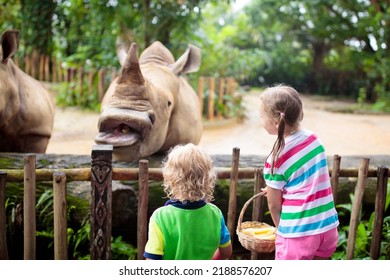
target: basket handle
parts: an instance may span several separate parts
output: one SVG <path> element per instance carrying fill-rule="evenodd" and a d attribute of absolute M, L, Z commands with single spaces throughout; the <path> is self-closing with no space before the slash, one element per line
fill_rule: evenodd
<path fill-rule="evenodd" d="M 258 197 L 266 194 L 266 192 L 262 192 L 258 193 L 253 196 L 244 204 L 239 216 L 237 227 L 237 230 L 240 231 L 241 231 L 241 225 L 244 214 L 248 206 L 254 199 Z"/>

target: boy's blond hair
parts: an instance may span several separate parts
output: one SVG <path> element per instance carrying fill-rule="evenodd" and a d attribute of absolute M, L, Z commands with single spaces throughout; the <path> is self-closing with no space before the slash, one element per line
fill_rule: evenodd
<path fill-rule="evenodd" d="M 164 161 L 162 170 L 164 179 L 164 191 L 171 200 L 184 202 L 188 201 L 192 202 L 202 200 L 209 202 L 214 199 L 213 195 L 216 178 L 216 174 L 213 168 L 213 162 L 210 156 L 203 150 L 200 147 L 193 144 L 188 144 L 184 145 L 178 145 L 171 149 L 168 155 Z"/>

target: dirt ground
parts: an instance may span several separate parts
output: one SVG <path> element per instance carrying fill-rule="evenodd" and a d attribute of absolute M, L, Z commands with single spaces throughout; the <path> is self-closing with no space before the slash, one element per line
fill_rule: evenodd
<path fill-rule="evenodd" d="M 321 99 L 309 96 L 302 96 L 304 107 L 304 118 L 302 126 L 315 132 L 322 140 L 329 156 L 337 154 L 341 156 L 352 155 L 356 156 L 373 155 L 390 155 L 390 115 L 384 115 L 335 113 L 325 109 L 348 106 L 348 103 L 339 101 Z M 205 122 L 204 130 L 200 144 L 211 154 L 231 154 L 235 147 L 240 148 L 240 155 L 267 155 L 272 147 L 275 137 L 269 135 L 260 125 L 258 113 L 259 92 L 250 92 L 244 96 L 244 105 L 246 109 L 246 119 L 241 123 L 234 121 L 223 121 Z M 73 108 L 62 109 L 57 107 L 53 133 L 46 152 L 54 154 L 68 154 L 91 155 L 91 147 L 95 144 L 93 140 L 97 133 L 98 113 L 81 111 Z"/>

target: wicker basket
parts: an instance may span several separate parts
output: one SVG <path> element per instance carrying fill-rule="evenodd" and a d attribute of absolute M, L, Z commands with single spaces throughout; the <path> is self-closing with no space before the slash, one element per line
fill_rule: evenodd
<path fill-rule="evenodd" d="M 244 248 L 251 251 L 261 253 L 269 253 L 275 250 L 275 240 L 268 240 L 256 238 L 248 235 L 242 232 L 243 229 L 250 228 L 257 228 L 272 227 L 265 223 L 254 221 L 247 221 L 243 223 L 242 220 L 245 212 L 249 204 L 256 198 L 265 194 L 264 192 L 260 192 L 248 200 L 244 205 L 240 213 L 237 226 L 236 232 L 238 236 L 239 241 Z"/>

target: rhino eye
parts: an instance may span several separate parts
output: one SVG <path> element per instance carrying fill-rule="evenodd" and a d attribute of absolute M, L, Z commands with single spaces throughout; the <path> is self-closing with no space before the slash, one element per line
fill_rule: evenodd
<path fill-rule="evenodd" d="M 167 105 L 168 103 L 168 107 L 170 107 L 172 103 L 170 102 L 172 101 L 168 101 Z"/>

